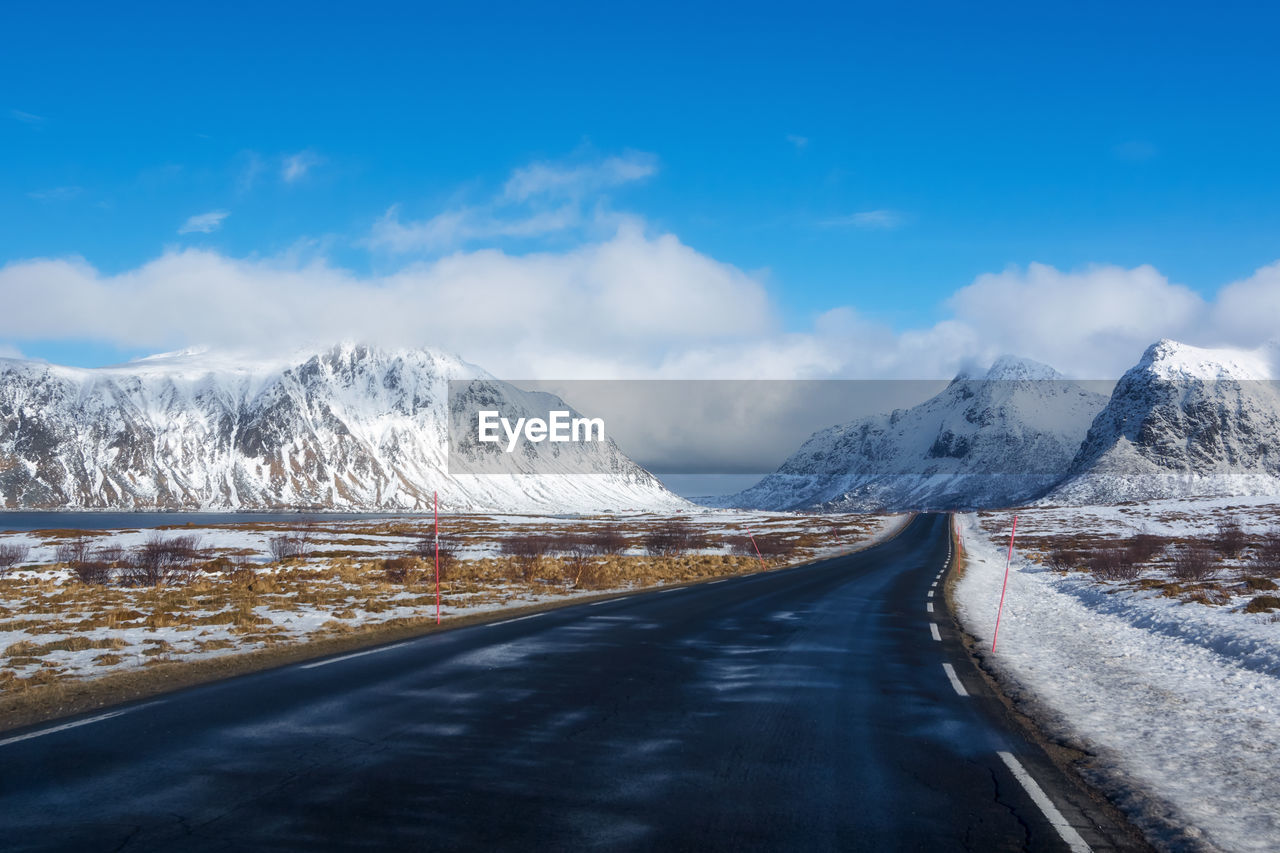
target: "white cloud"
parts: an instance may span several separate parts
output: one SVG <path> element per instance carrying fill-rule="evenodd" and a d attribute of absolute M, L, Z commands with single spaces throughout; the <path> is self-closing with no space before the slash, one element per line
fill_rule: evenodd
<path fill-rule="evenodd" d="M 905 223 L 905 217 L 897 211 L 885 209 L 877 209 L 858 212 L 848 215 L 824 220 L 821 224 L 828 227 L 853 227 L 863 229 L 893 229 Z"/>
<path fill-rule="evenodd" d="M 523 202 L 539 196 L 577 198 L 650 177 L 658 171 L 657 158 L 650 154 L 639 152 L 628 152 L 620 156 L 611 156 L 598 161 L 575 164 L 540 162 L 514 170 L 504 187 L 503 198 L 509 201 Z"/>
<path fill-rule="evenodd" d="M 561 163 L 541 162 L 513 170 L 499 195 L 482 203 L 456 205 L 424 219 L 404 221 L 401 217 L 401 205 L 393 205 L 374 224 L 364 244 L 372 248 L 399 254 L 438 254 L 479 242 L 513 239 L 535 239 L 577 231 L 579 237 L 598 238 L 617 229 L 628 217 L 611 213 L 602 194 L 609 189 L 641 180 L 657 171 L 657 161 L 652 155 L 633 152 L 586 162 Z"/>
<path fill-rule="evenodd" d="M 229 211 L 223 210 L 215 210 L 191 216 L 180 226 L 177 233 L 181 234 L 194 233 L 211 233 L 219 229 L 222 223 L 229 215 Z"/>
<path fill-rule="evenodd" d="M 11 117 L 16 120 L 25 124 L 34 125 L 41 125 L 46 121 L 45 117 L 16 109 L 10 111 Z"/>
<path fill-rule="evenodd" d="M 1280 262 L 1224 288 L 1211 302 L 1146 266 L 1131 268 L 1101 265 L 1065 272 L 1039 263 L 980 276 L 943 304 L 948 316 L 931 325 L 899 330 L 874 322 L 847 305 L 825 312 L 806 328 L 785 332 L 761 279 L 696 251 L 671 234 L 647 234 L 636 220 L 625 220 L 613 235 L 575 248 L 516 256 L 493 249 L 454 253 L 435 260 L 411 262 L 386 275 L 360 276 L 335 267 L 308 251 L 271 258 L 238 259 L 204 250 L 171 251 L 136 269 L 109 276 L 76 259 L 21 261 L 0 268 L 0 340 L 91 340 L 159 350 L 198 344 L 266 350 L 354 339 L 382 344 L 443 347 L 506 377 L 821 378 L 948 378 L 963 364 L 985 364 L 1004 352 L 1032 357 L 1080 378 L 1114 378 L 1137 361 L 1144 348 L 1163 336 L 1201 345 L 1256 346 L 1276 334 L 1272 319 L 1280 314 Z"/>
<path fill-rule="evenodd" d="M 797 149 L 803 149 L 807 147 L 810 141 L 809 138 L 794 134 L 787 134 L 785 139 Z"/>
<path fill-rule="evenodd" d="M 409 253 L 417 251 L 440 252 L 478 240 L 515 237 L 536 237 L 569 229 L 581 224 L 582 216 L 577 205 L 566 205 L 555 209 L 532 212 L 520 217 L 503 218 L 486 209 L 460 208 L 445 211 L 429 219 L 402 223 L 399 215 L 400 205 L 393 205 L 375 223 L 367 242 L 372 246 L 398 253 Z"/>
<path fill-rule="evenodd" d="M 324 162 L 323 158 L 308 149 L 284 157 L 281 172 L 281 178 L 287 183 L 294 183 L 304 178 L 310 170 Z"/>
<path fill-rule="evenodd" d="M 956 322 L 972 336 L 971 348 L 985 357 L 1009 352 L 1041 360 L 1076 375 L 1106 379 L 1134 362 L 1145 347 L 1161 337 L 1201 340 L 1213 334 L 1209 324 L 1201 322 L 1207 310 L 1203 298 L 1184 286 L 1173 283 L 1149 265 L 1130 268 L 1099 264 L 1073 272 L 1064 272 L 1047 265 L 1033 263 L 1025 268 L 1012 267 L 1000 273 L 980 275 L 973 283 L 957 292 L 949 302 Z"/>
<path fill-rule="evenodd" d="M 771 334 L 774 313 L 762 283 L 740 270 L 696 252 L 669 234 L 649 235 L 629 223 L 605 240 L 562 252 L 514 256 L 489 249 L 410 264 L 387 276 L 360 277 L 318 261 L 236 259 L 207 250 L 172 251 L 134 270 L 107 276 L 80 260 L 29 260 L 0 268 L 0 295 L 7 307 L 0 315 L 0 339 L 89 339 L 158 349 L 200 344 L 265 349 L 357 339 L 388 345 L 429 345 L 455 351 L 489 369 L 517 376 L 572 368 L 575 376 L 591 365 L 619 374 L 642 375 L 662 360 L 666 351 L 687 346 L 689 341 L 717 342 Z"/>
<path fill-rule="evenodd" d="M 1225 345 L 1242 342 L 1246 345 L 1256 344 L 1264 340 L 1280 340 L 1280 260 L 1256 271 L 1245 279 L 1228 284 L 1219 294 L 1214 307 L 1212 321 L 1217 334 L 1211 342 Z"/>

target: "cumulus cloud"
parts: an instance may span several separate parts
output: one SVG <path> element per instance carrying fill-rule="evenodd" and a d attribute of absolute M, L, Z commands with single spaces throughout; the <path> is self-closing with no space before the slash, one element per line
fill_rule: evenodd
<path fill-rule="evenodd" d="M 1180 338 L 1195 343 L 1216 336 L 1211 323 L 1202 322 L 1207 310 L 1204 300 L 1189 288 L 1173 283 L 1150 265 L 1128 268 L 1099 264 L 1068 273 L 1043 264 L 1031 264 L 1025 268 L 1012 267 L 1000 273 L 984 274 L 954 295 L 949 302 L 957 322 L 971 338 L 970 348 L 983 355 L 997 356 L 996 349 L 1034 358 L 1078 375 L 1101 377 L 1114 376 L 1118 368 L 1133 363 L 1146 346 L 1160 337 Z"/>
<path fill-rule="evenodd" d="M 854 306 L 833 307 L 804 328 L 783 330 L 764 280 L 692 249 L 670 233 L 652 233 L 630 218 L 608 237 L 572 249 L 516 255 L 489 248 L 412 262 L 381 276 L 358 276 L 308 252 L 244 260 L 205 250 L 170 251 L 135 269 L 108 275 L 77 259 L 30 259 L 0 268 L 0 340 L 90 340 L 158 350 L 199 344 L 254 350 L 291 349 L 353 339 L 391 346 L 431 346 L 451 351 L 508 378 L 937 378 L 1008 352 L 1034 358 L 1080 378 L 1114 378 L 1134 363 L 1147 345 L 1164 336 L 1200 345 L 1256 346 L 1276 334 L 1269 319 L 1280 315 L 1280 263 L 1273 264 L 1205 299 L 1147 266 L 1128 268 L 1100 265 L 1067 272 L 1037 263 L 980 276 L 941 306 L 948 315 L 932 325 L 897 330 L 863 316 Z"/>
<path fill-rule="evenodd" d="M 402 205 L 392 205 L 375 223 L 363 244 L 375 249 L 398 254 L 437 254 L 478 243 L 518 239 L 525 240 L 594 230 L 593 236 L 615 229 L 629 217 L 610 213 L 603 194 L 611 189 L 639 181 L 657 172 L 657 159 L 651 155 L 634 151 L 621 155 L 579 162 L 539 162 L 513 170 L 497 195 L 481 203 L 457 205 L 423 219 L 402 220 Z"/>
<path fill-rule="evenodd" d="M 181 234 L 194 233 L 211 233 L 219 229 L 222 223 L 229 215 L 229 211 L 223 210 L 215 210 L 191 216 L 180 226 L 177 233 Z"/>
<path fill-rule="evenodd" d="M 81 260 L 43 259 L 11 263 L 0 270 L 0 291 L 7 305 L 0 318 L 0 339 L 87 339 L 154 348 L 207 344 L 250 349 L 286 348 L 354 339 L 389 345 L 429 345 L 455 351 L 489 369 L 511 375 L 552 375 L 564 369 L 575 375 L 641 375 L 660 362 L 664 353 L 694 340 L 712 342 L 772 334 L 774 312 L 762 283 L 739 269 L 696 252 L 671 234 L 649 234 L 629 223 L 605 240 L 562 252 L 516 256 L 489 249 L 410 264 L 389 275 L 363 278 L 320 261 L 238 259 L 203 250 L 171 251 L 136 269 L 108 276 Z"/>
<path fill-rule="evenodd" d="M 305 150 L 283 157 L 281 172 L 281 178 L 287 183 L 294 183 L 304 178 L 315 167 L 324 162 L 322 157 L 310 150 Z"/>
<path fill-rule="evenodd" d="M 851 227 L 863 229 L 892 229 L 900 226 L 905 222 L 905 218 L 900 212 L 886 209 L 875 209 L 855 213 L 848 215 L 824 220 L 821 224 L 828 227 Z"/>

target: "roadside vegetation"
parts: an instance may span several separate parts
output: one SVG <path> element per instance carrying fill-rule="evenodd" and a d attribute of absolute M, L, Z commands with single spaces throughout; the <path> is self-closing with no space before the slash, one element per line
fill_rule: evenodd
<path fill-rule="evenodd" d="M 1280 621 L 1280 525 L 1274 505 L 1207 507 L 1194 517 L 1174 512 L 1160 504 L 1120 506 L 1112 515 L 1073 514 L 1069 508 L 1030 509 L 1019 512 L 1018 550 L 1052 571 L 1084 573 L 1113 588 L 1147 592 L 1185 602 L 1230 609 L 1245 613 L 1275 613 L 1274 621 Z M 979 521 L 998 541 L 1009 513 L 982 513 Z"/>
<path fill-rule="evenodd" d="M 183 528 L 142 531 L 49 531 L 0 537 L 0 693 L 19 693 L 74 679 L 317 640 L 434 619 L 436 600 L 436 540 L 429 522 L 396 520 L 293 525 L 242 524 L 195 531 Z M 450 516 L 439 539 L 440 599 L 445 618 L 595 593 L 701 580 L 777 567 L 858 545 L 880 529 L 883 519 L 867 516 L 829 517 L 710 514 L 690 517 L 627 516 L 572 519 Z"/>

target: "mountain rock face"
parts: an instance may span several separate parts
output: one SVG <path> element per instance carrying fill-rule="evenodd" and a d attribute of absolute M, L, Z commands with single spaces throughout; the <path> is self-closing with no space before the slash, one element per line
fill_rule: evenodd
<path fill-rule="evenodd" d="M 449 379 L 465 379 L 510 414 L 540 414 L 524 393 L 455 358 L 426 350 L 388 351 L 346 344 L 315 355 L 270 363 L 190 353 L 153 357 L 113 368 L 75 369 L 22 360 L 0 359 L 0 507 L 11 509 L 308 509 L 354 511 L 429 511 L 436 490 L 443 510 L 566 512 L 620 509 L 670 509 L 688 506 L 609 442 L 529 445 L 509 460 L 501 473 L 448 475 Z"/>
<path fill-rule="evenodd" d="M 1096 414 L 1106 405 L 1106 396 L 1067 379 L 1043 364 L 1005 356 L 979 378 L 962 372 L 942 393 L 912 408 L 853 421 L 816 433 L 774 473 L 746 491 L 717 502 L 725 505 L 766 509 L 818 508 L 837 511 L 976 508 L 1014 505 L 1039 497 L 1061 480 Z"/>
<path fill-rule="evenodd" d="M 1097 416 L 1063 480 L 1044 500 L 1054 503 L 1110 503 L 1126 500 L 1280 493 L 1280 387 L 1274 380 L 1275 349 L 1248 351 L 1197 348 L 1164 339 L 1151 346 L 1118 383 L 1105 409 Z"/>

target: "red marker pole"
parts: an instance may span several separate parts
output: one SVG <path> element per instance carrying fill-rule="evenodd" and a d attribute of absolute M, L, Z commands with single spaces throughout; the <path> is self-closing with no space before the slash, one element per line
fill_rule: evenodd
<path fill-rule="evenodd" d="M 767 567 L 756 542 L 750 530 L 747 528 L 748 535 L 756 552 L 763 570 L 767 570 Z"/>
<path fill-rule="evenodd" d="M 438 493 L 433 492 L 434 543 L 435 559 L 435 575 L 437 606 L 437 624 L 441 623 L 440 575 L 439 548 L 438 498 Z"/>
<path fill-rule="evenodd" d="M 995 628 L 993 634 L 992 652 L 995 653 L 998 632 L 1009 574 L 1016 530 L 1017 516 L 1014 514 L 1010 541 L 1006 563 L 1006 568 Z"/>

